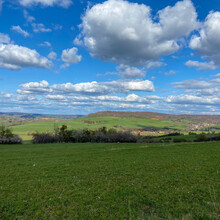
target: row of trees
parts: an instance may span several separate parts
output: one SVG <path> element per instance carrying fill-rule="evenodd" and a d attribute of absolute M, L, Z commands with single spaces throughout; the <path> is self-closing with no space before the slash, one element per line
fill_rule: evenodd
<path fill-rule="evenodd" d="M 63 127 L 58 128 L 53 132 L 37 133 L 39 132 L 33 134 L 33 143 L 59 143 L 63 142 L 70 143 L 83 143 L 87 142 L 104 143 L 118 143 L 116 142 L 125 143 L 138 143 L 136 142 L 143 143 L 167 143 L 172 142 L 176 143 L 192 141 L 193 140 L 186 139 L 181 133 L 177 132 L 172 133 L 158 137 L 159 136 L 148 136 L 136 135 L 130 132 L 126 131 L 118 131 L 114 129 L 108 129 L 105 127 L 100 128 L 96 130 L 87 129 L 79 130 L 68 130 L 66 125 L 61 126 Z M 204 133 L 199 134 L 195 134 L 194 142 L 213 141 L 220 140 L 220 134 L 213 136 L 208 136 Z"/>
<path fill-rule="evenodd" d="M 114 129 L 109 129 L 108 131 L 106 127 L 103 127 L 96 130 L 85 129 L 81 130 L 68 130 L 66 125 L 63 125 L 60 129 L 56 129 L 54 133 L 49 132 L 41 133 L 34 133 L 33 136 L 33 143 L 57 143 L 61 142 L 72 143 L 78 143 L 91 142 L 102 143 L 100 142 L 107 143 L 128 142 L 133 143 L 138 142 L 141 137 L 130 133 L 130 132 L 117 131 Z"/>
<path fill-rule="evenodd" d="M 87 129 L 79 130 L 68 130 L 66 125 L 62 125 L 60 128 L 56 128 L 53 132 L 49 132 L 39 133 L 37 132 L 32 134 L 33 136 L 32 142 L 37 144 L 44 143 L 83 143 L 87 142 L 102 143 L 135 143 L 139 142 L 148 143 L 167 143 L 172 142 L 177 143 L 190 141 L 186 139 L 181 133 L 176 132 L 165 135 L 159 136 L 161 137 L 155 136 L 145 136 L 132 134 L 131 132 L 125 131 L 118 131 L 114 129 L 108 129 L 105 127 L 100 128 L 96 130 Z M 0 144 L 22 144 L 22 139 L 17 135 L 12 133 L 11 129 L 8 128 L 2 125 L 0 128 Z M 216 134 L 215 136 L 208 136 L 204 133 L 196 135 L 195 136 L 194 142 L 213 141 L 220 141 L 220 134 Z"/>

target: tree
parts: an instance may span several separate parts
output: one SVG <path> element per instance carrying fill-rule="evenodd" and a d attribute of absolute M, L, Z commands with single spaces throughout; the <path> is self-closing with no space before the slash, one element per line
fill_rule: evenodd
<path fill-rule="evenodd" d="M 0 128 L 0 137 L 12 138 L 13 136 L 13 134 L 10 128 L 8 128 L 4 125 L 1 125 Z"/>

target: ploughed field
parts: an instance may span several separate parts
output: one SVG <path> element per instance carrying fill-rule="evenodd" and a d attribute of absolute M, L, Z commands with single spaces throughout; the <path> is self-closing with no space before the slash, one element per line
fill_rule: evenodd
<path fill-rule="evenodd" d="M 153 144 L 138 143 L 134 144 L 101 144 L 93 143 L 29 145 L 0 145 L 0 219 L 118 219 L 220 219 L 220 142 L 210 142 L 208 143 Z"/>

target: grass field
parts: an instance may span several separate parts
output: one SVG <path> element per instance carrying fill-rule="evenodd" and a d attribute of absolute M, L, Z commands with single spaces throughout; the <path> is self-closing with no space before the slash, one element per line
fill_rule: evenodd
<path fill-rule="evenodd" d="M 37 132 L 53 131 L 55 126 L 59 127 L 64 124 L 68 126 L 69 129 L 83 129 L 85 128 L 96 129 L 104 126 L 108 128 L 125 129 L 142 129 L 152 127 L 161 129 L 165 127 L 168 127 L 172 129 L 185 129 L 187 128 L 186 124 L 165 120 L 162 121 L 160 120 L 145 118 L 124 118 L 116 117 L 107 116 L 103 117 L 86 117 L 68 120 L 58 120 L 38 121 L 28 122 L 24 124 L 20 125 L 12 126 L 13 132 L 20 135 L 24 140 L 30 140 L 31 136 L 26 135 L 31 132 L 39 131 Z"/>
<path fill-rule="evenodd" d="M 81 144 L 61 144 L 0 146 L 0 219 L 118 219 L 220 219 L 220 145 L 218 141 L 212 143 L 157 144 L 93 144 L 89 143 Z"/>

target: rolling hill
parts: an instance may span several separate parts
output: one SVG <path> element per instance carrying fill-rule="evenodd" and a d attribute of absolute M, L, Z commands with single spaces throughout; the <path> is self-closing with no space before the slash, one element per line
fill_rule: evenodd
<path fill-rule="evenodd" d="M 127 112 L 105 111 L 103 112 L 93 113 L 83 117 L 75 115 L 46 115 L 36 114 L 14 113 L 0 114 L 0 122 L 4 122 L 13 129 L 13 132 L 20 135 L 25 140 L 31 139 L 31 134 L 37 131 L 39 132 L 54 131 L 55 127 L 59 127 L 64 124 L 68 126 L 69 129 L 82 129 L 86 128 L 93 129 L 97 129 L 101 127 L 114 128 L 118 130 L 126 130 L 142 132 L 155 135 L 163 133 L 167 133 L 175 131 L 186 132 L 193 131 L 197 131 L 220 130 L 220 115 L 182 115 L 166 114 L 150 112 Z"/>

